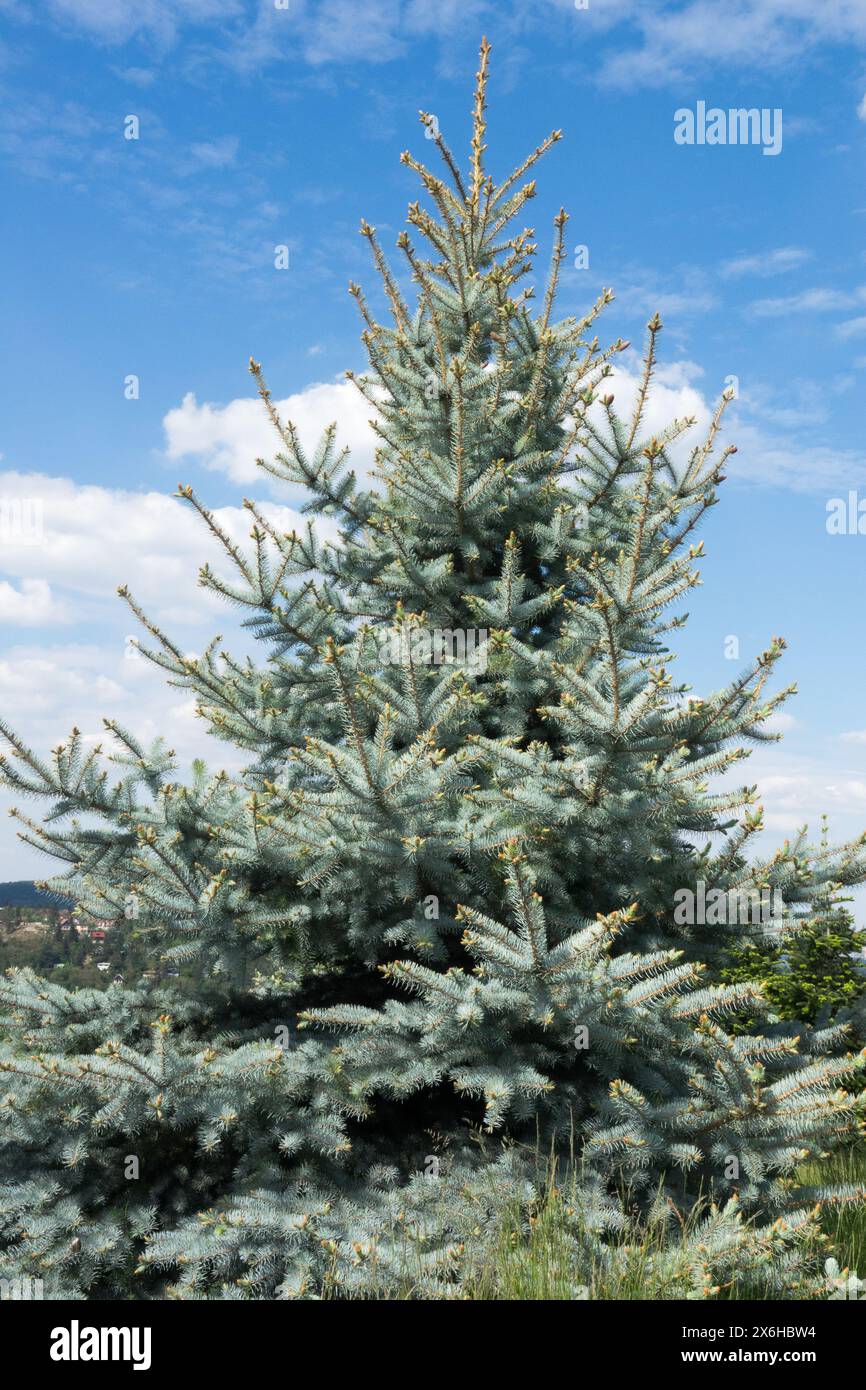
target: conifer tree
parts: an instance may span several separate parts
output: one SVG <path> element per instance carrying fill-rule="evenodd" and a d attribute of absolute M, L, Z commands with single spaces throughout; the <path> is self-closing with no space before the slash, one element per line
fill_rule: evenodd
<path fill-rule="evenodd" d="M 845 907 L 837 906 L 799 926 L 793 937 L 785 943 L 754 941 L 733 950 L 729 965 L 722 970 L 722 978 L 727 981 L 749 980 L 761 982 L 763 997 L 777 1018 L 815 1024 L 846 1015 L 860 1003 L 866 984 L 862 955 L 865 934 L 856 930 L 853 917 Z"/>
<path fill-rule="evenodd" d="M 464 173 L 429 114 L 420 118 L 442 161 L 442 176 L 403 154 L 423 189 L 397 242 L 404 269 L 391 269 L 373 227 L 363 222 L 391 321 L 382 323 L 354 284 L 370 370 L 352 380 L 369 401 L 379 448 L 370 486 L 354 475 L 332 425 L 311 456 L 276 408 L 258 362 L 249 363 L 279 448 L 262 470 L 307 494 L 307 529 L 283 535 L 252 499 L 250 546 L 236 546 L 192 487 L 179 488 L 223 553 L 200 581 L 238 609 L 264 656 L 235 660 L 218 640 L 190 658 L 121 590 L 146 632 L 141 650 L 196 701 L 210 731 L 248 756 L 243 777 L 197 768 L 181 783 L 170 751 L 106 720 L 112 751 L 86 747 L 77 731 L 43 760 L 6 726 L 5 784 L 51 803 L 42 823 L 19 812 L 22 837 L 65 865 L 48 886 L 149 944 L 157 978 L 72 992 L 24 970 L 10 972 L 0 989 L 4 1020 L 0 1219 L 4 1272 L 39 1274 L 60 1294 L 90 1297 L 286 1297 L 356 1286 L 410 1258 L 419 1290 L 450 1290 L 505 1196 L 529 1197 L 539 1150 L 574 1156 L 581 1175 L 580 1234 L 611 1259 L 611 1236 L 627 1221 L 673 1203 L 681 1214 L 714 1197 L 684 1271 L 695 1294 L 706 1293 L 720 1269 L 764 1270 L 780 1289 L 796 1283 L 794 1251 L 816 1200 L 860 1200 L 863 1192 L 798 1189 L 796 1169 L 853 1131 L 861 1103 L 843 1087 L 857 1065 L 840 1030 L 732 1037 L 725 1020 L 762 1002 L 753 983 L 710 984 L 707 970 L 734 932 L 765 933 L 767 924 L 677 922 L 674 894 L 700 882 L 733 896 L 773 890 L 785 904 L 772 929 L 793 932 L 821 893 L 866 877 L 863 842 L 813 852 L 803 840 L 762 859 L 753 850 L 762 822 L 754 788 L 710 791 L 710 781 L 740 760 L 788 692 L 766 693 L 784 643 L 778 638 L 727 687 L 699 700 L 672 678 L 669 636 L 686 620 L 674 607 L 698 582 L 696 529 L 717 495 L 731 449 L 717 448 L 725 398 L 683 465 L 674 450 L 693 420 L 648 435 L 644 422 L 662 323 L 651 319 L 635 406 L 621 419 L 608 381 L 623 342 L 601 349 L 594 327 L 610 291 L 582 317 L 555 318 L 567 214 L 555 218 L 551 270 L 537 306 L 531 284 L 537 244 L 516 222 L 536 191 L 531 169 L 561 136 L 556 130 L 498 184 L 485 164 L 488 44 L 481 45 L 468 169 Z M 316 516 L 337 522 L 339 542 L 319 539 Z"/>
<path fill-rule="evenodd" d="M 760 981 L 765 1001 L 775 1018 L 810 1025 L 825 1025 L 839 1019 L 847 1019 L 850 1036 L 861 1044 L 866 1038 L 862 1022 L 866 1013 L 866 970 L 863 959 L 864 933 L 858 930 L 848 905 L 850 898 L 844 898 L 829 885 L 813 902 L 810 914 L 800 919 L 795 932 L 762 939 L 731 940 L 720 976 L 723 981 Z M 826 816 L 822 818 L 821 852 L 828 852 L 829 828 Z M 762 1020 L 745 1018 L 744 1025 L 760 1029 Z"/>

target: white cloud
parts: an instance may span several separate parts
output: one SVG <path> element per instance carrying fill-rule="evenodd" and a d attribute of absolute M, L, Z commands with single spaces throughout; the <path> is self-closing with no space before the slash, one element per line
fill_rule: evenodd
<path fill-rule="evenodd" d="M 865 93 L 857 107 L 857 112 L 858 118 L 862 121 L 866 121 L 866 95 Z"/>
<path fill-rule="evenodd" d="M 37 645 L 19 644 L 0 657 L 0 708 L 13 727 L 36 749 L 52 748 L 75 723 L 91 740 L 102 736 L 101 715 L 116 717 L 146 742 L 161 734 L 176 746 L 184 767 L 196 756 L 229 768 L 241 765 L 237 751 L 210 738 L 188 695 L 166 685 L 165 674 L 138 655 L 132 637 L 151 643 L 115 590 L 126 582 L 140 605 L 184 650 L 201 649 L 217 630 L 227 630 L 227 646 L 237 656 L 257 646 L 230 615 L 225 629 L 226 604 L 197 585 L 198 566 L 207 558 L 216 573 L 233 576 L 231 564 L 188 503 L 161 493 L 78 485 L 67 478 L 8 471 L 0 474 L 0 619 L 24 629 L 47 631 L 53 640 Z M 271 454 L 278 443 L 258 398 L 232 402 L 226 406 L 198 405 L 190 396 L 165 421 L 170 456 L 175 459 L 195 457 L 244 481 L 266 479 L 253 463 L 256 453 Z M 312 452 L 325 425 L 333 418 L 340 420 L 340 442 L 353 445 L 356 467 L 363 473 L 372 459 L 373 437 L 365 420 L 370 410 L 354 386 L 318 385 L 279 404 Z M 239 505 L 213 508 L 216 520 L 236 544 L 248 544 L 251 515 Z M 265 499 L 259 509 L 281 532 L 304 527 L 307 520 L 294 508 Z M 45 869 L 0 846 L 0 873 L 15 877 Z M 335 523 L 317 518 L 319 535 L 336 538 Z M 73 637 L 62 645 L 56 641 L 61 621 Z M 89 636 L 76 644 L 76 629 Z"/>
<path fill-rule="evenodd" d="M 18 588 L 4 580 L 0 582 L 0 621 L 16 625 L 36 626 L 64 621 L 64 608 L 54 599 L 49 584 L 42 578 L 24 578 Z"/>
<path fill-rule="evenodd" d="M 149 35 L 165 43 L 173 42 L 182 26 L 213 22 L 214 10 L 212 0 L 137 0 L 134 5 L 125 0 L 47 0 L 47 9 L 54 18 L 80 28 L 102 42 L 120 44 L 139 34 Z M 243 14 L 242 0 L 220 0 L 220 19 L 226 19 Z"/>
<path fill-rule="evenodd" d="M 147 613 L 162 624 L 213 624 L 215 615 L 225 611 L 221 601 L 197 587 L 198 566 L 207 558 L 217 573 L 227 573 L 230 566 L 189 504 L 162 493 L 129 491 L 77 484 L 66 478 L 8 472 L 0 474 L 0 500 L 7 516 L 15 499 L 41 504 L 41 532 L 35 535 L 22 528 L 6 527 L 0 557 L 0 571 L 21 584 L 15 590 L 8 582 L 0 592 L 0 614 L 10 621 L 40 623 L 47 621 L 105 621 L 105 610 L 120 614 L 126 610 L 116 596 L 116 588 L 126 582 Z M 248 511 L 238 506 L 213 509 L 218 521 L 237 544 L 246 542 L 252 522 Z M 295 509 L 264 501 L 261 509 L 284 531 L 304 526 L 307 522 Z M 335 528 L 326 521 L 317 523 L 320 534 L 333 537 Z"/>
<path fill-rule="evenodd" d="M 242 630 L 224 602 L 197 586 L 198 565 L 207 558 L 217 574 L 233 575 L 230 562 L 189 504 L 165 495 L 77 485 L 69 479 L 10 472 L 0 474 L 0 517 L 4 543 L 0 551 L 0 619 L 34 633 L 0 656 L 0 710 L 14 729 L 37 751 L 53 747 L 75 724 L 88 739 L 102 738 L 101 716 L 116 717 L 147 743 L 162 734 L 177 751 L 183 768 L 196 756 L 233 770 L 244 760 L 236 750 L 209 737 L 204 722 L 195 718 L 191 695 L 167 685 L 165 673 L 142 657 L 133 639 L 155 646 L 114 590 L 126 581 L 142 607 L 185 651 L 201 649 L 217 630 L 227 632 L 227 647 L 237 657 L 258 645 Z M 236 544 L 247 543 L 252 518 L 243 507 L 214 507 L 215 518 Z M 259 504 L 261 512 L 282 532 L 302 527 L 307 521 L 296 510 L 267 500 Z M 0 876 L 19 877 L 45 868 L 20 858 L 0 844 Z M 316 521 L 319 534 L 334 538 L 334 524 Z M 58 642 L 61 622 L 71 638 Z M 48 637 L 37 645 L 33 640 L 38 630 Z"/>
<path fill-rule="evenodd" d="M 15 646 L 0 657 L 0 701 L 5 719 L 41 753 L 55 745 L 75 725 L 89 741 L 107 741 L 102 716 L 118 719 L 146 743 L 162 735 L 186 764 L 195 756 L 214 758 L 215 750 L 223 749 L 216 761 L 238 766 L 239 752 L 207 735 L 203 721 L 196 719 L 193 695 L 167 685 L 165 674 L 122 641 Z"/>
<path fill-rule="evenodd" d="M 654 374 L 643 415 L 642 437 L 648 438 L 660 433 L 676 419 L 693 417 L 697 424 L 674 444 L 671 454 L 676 462 L 684 463 L 708 426 L 712 413 L 710 406 L 702 394 L 692 383 L 693 378 L 701 374 L 701 369 L 691 362 L 681 361 L 670 363 L 661 363 Z M 614 395 L 614 412 L 625 420 L 630 420 L 640 383 L 640 358 L 633 349 L 621 355 L 599 393 Z M 597 419 L 602 419 L 601 407 L 597 405 L 593 407 Z"/>
<path fill-rule="evenodd" d="M 797 492 L 826 495 L 828 490 L 861 487 L 866 481 L 866 451 L 851 449 L 835 449 L 825 445 L 804 443 L 798 434 L 772 434 L 760 425 L 741 415 L 728 429 L 731 440 L 737 444 L 738 453 L 732 457 L 727 468 L 728 474 L 745 482 L 773 486 Z"/>
<path fill-rule="evenodd" d="M 836 335 L 843 340 L 848 340 L 854 337 L 863 335 L 866 331 L 866 316 L 859 316 L 843 322 L 836 326 L 835 331 Z"/>
<path fill-rule="evenodd" d="M 781 838 L 793 835 L 804 825 L 808 826 L 810 839 L 814 842 L 820 838 L 822 814 L 829 817 L 830 844 L 855 838 L 866 829 L 866 759 L 849 755 L 843 759 L 829 748 L 802 753 L 783 743 L 753 750 L 748 759 L 724 775 L 720 782 L 730 787 L 756 784 L 770 844 L 775 846 Z"/>
<path fill-rule="evenodd" d="M 208 468 L 226 473 L 234 482 L 264 481 L 266 477 L 256 465 L 256 458 L 272 459 L 282 447 L 258 397 L 238 398 L 225 405 L 199 403 L 191 392 L 164 419 L 168 457 L 173 460 L 194 459 Z M 351 449 L 350 465 L 362 481 L 372 466 L 376 439 L 369 425 L 372 409 L 356 387 L 348 382 L 317 384 L 275 403 L 282 420 L 294 423 L 302 446 L 311 458 L 324 430 L 329 423 L 337 421 L 337 445 Z"/>
<path fill-rule="evenodd" d="M 221 169 L 230 166 L 235 162 L 239 145 L 239 138 L 235 136 L 223 136 L 208 142 L 194 143 L 190 149 L 191 161 L 195 167 L 209 169 Z"/>
<path fill-rule="evenodd" d="M 609 276 L 603 283 L 615 285 L 615 299 L 617 308 L 625 312 L 648 316 L 658 311 L 663 319 L 672 318 L 679 320 L 698 313 L 705 313 L 717 306 L 718 298 L 705 268 L 694 265 L 678 265 L 661 274 L 648 268 L 636 265 L 626 265 L 615 276 Z M 580 272 L 572 272 L 575 280 Z"/>
<path fill-rule="evenodd" d="M 757 317 L 778 317 L 795 314 L 841 310 L 849 309 L 866 301 L 866 286 L 859 286 L 851 291 L 840 291 L 827 288 L 811 288 L 790 296 L 757 300 L 749 306 L 749 312 Z"/>
<path fill-rule="evenodd" d="M 720 274 L 725 278 L 736 278 L 747 275 L 767 277 L 787 272 L 797 268 L 811 258 L 812 253 L 804 248 L 794 247 L 784 247 L 761 253 L 746 255 L 726 261 L 720 266 Z"/>
<path fill-rule="evenodd" d="M 763 726 L 766 732 L 771 733 L 786 734 L 800 727 L 800 723 L 794 715 L 782 710 L 777 710 L 770 717 Z"/>
<path fill-rule="evenodd" d="M 729 458 L 725 471 L 729 477 L 745 483 L 826 496 L 829 490 L 853 488 L 866 484 L 866 450 L 833 448 L 824 444 L 804 442 L 802 426 L 826 418 L 814 405 L 808 382 L 797 384 L 797 400 L 810 406 L 809 410 L 786 411 L 772 408 L 758 391 L 753 401 L 743 397 L 729 408 L 717 447 L 718 452 L 729 442 L 737 445 L 737 453 Z M 671 452 L 676 462 L 683 462 L 704 433 L 725 383 L 718 383 L 718 389 L 701 391 L 695 383 L 702 370 L 689 360 L 660 363 L 650 387 L 644 419 L 645 436 L 660 432 L 676 418 L 695 417 L 697 425 L 678 440 Z M 641 361 L 633 348 L 619 357 L 605 388 L 615 399 L 614 410 L 628 420 L 638 387 Z M 781 427 L 771 431 L 765 426 L 768 418 Z"/>
<path fill-rule="evenodd" d="M 725 23 L 719 24 L 719 9 L 714 0 L 694 0 L 681 5 L 661 4 L 649 6 L 633 3 L 612 5 L 610 18 L 631 20 L 631 33 L 617 45 L 602 67 L 600 80 L 609 85 L 631 87 L 639 85 L 670 86 L 699 71 L 733 68 L 760 71 L 803 62 L 812 53 L 834 44 L 862 49 L 866 44 L 866 7 L 858 0 L 822 5 L 810 0 L 733 0 L 725 9 Z"/>
<path fill-rule="evenodd" d="M 117 641 L 15 646 L 0 657 L 0 706 L 3 716 L 20 737 L 43 758 L 77 726 L 88 744 L 100 743 L 107 753 L 115 747 L 102 722 L 103 717 L 116 718 L 147 746 L 160 737 L 175 751 L 180 776 L 187 776 L 193 758 L 203 758 L 209 767 L 238 772 L 248 759 L 235 748 L 209 735 L 204 721 L 195 716 L 195 700 L 187 693 L 166 685 L 165 674 L 141 657 L 130 656 L 131 650 L 118 635 Z M 63 865 L 18 842 L 11 824 L 4 819 L 7 828 L 0 838 L 0 880 L 50 876 L 63 871 Z M 4 788 L 0 790 L 0 813 L 16 804 L 37 822 L 49 803 L 30 801 Z M 120 776 L 120 770 L 109 768 L 109 776 Z M 0 751 L 7 752 L 5 740 L 0 739 Z"/>
<path fill-rule="evenodd" d="M 789 835 L 807 823 L 814 838 L 818 838 L 821 816 L 825 813 L 837 824 L 842 838 L 860 834 L 866 827 L 866 776 L 854 777 L 840 772 L 835 777 L 832 771 L 820 772 L 811 769 L 795 772 L 763 772 L 758 781 L 761 798 L 765 807 L 765 820 L 768 830 L 776 830 Z"/>
<path fill-rule="evenodd" d="M 117 678 L 121 670 L 118 664 L 123 658 L 123 649 L 71 644 L 57 646 L 20 646 L 9 649 L 0 660 L 0 698 L 6 719 L 29 738 L 41 730 L 53 742 L 74 723 L 85 732 L 96 732 L 101 726 L 101 714 L 113 714 L 111 706 L 121 702 L 125 694 L 123 685 Z M 104 701 L 110 707 L 98 709 Z M 139 657 L 135 665 L 140 666 L 143 660 Z"/>
<path fill-rule="evenodd" d="M 576 16 L 573 0 L 534 0 L 520 7 L 495 7 L 490 0 L 442 0 L 434 5 L 417 0 L 291 0 L 289 9 L 278 9 L 272 1 L 221 0 L 216 8 L 210 0 L 50 0 L 21 12 L 27 20 L 53 19 L 65 29 L 75 27 L 97 42 L 118 46 L 136 38 L 153 40 L 165 51 L 187 30 L 195 31 L 194 66 L 215 60 L 242 72 L 258 72 L 271 64 L 299 59 L 315 69 L 344 64 L 381 63 L 403 59 L 409 44 L 464 35 L 476 40 L 491 13 L 496 15 L 502 68 L 520 52 L 527 25 L 540 29 L 551 16 L 551 31 L 561 43 L 562 21 L 573 23 L 577 43 L 585 33 L 605 43 L 597 71 L 601 82 L 631 89 L 641 85 L 670 86 L 697 72 L 735 68 L 758 71 L 800 63 L 829 46 L 866 47 L 866 12 L 860 0 L 837 0 L 823 5 L 812 0 L 731 0 L 721 25 L 716 0 L 659 0 L 649 7 L 640 0 L 596 0 Z M 447 64 L 454 58 L 444 43 L 440 61 Z"/>

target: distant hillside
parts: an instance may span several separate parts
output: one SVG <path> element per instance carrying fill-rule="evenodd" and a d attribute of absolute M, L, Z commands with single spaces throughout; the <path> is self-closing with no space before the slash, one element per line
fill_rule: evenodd
<path fill-rule="evenodd" d="M 71 902 L 37 890 L 33 881 L 20 881 L 0 883 L 0 907 L 20 907 L 63 906 L 65 902 Z"/>

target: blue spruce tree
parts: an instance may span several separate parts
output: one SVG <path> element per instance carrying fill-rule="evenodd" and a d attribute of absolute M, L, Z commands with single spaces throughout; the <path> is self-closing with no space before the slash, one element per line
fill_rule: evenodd
<path fill-rule="evenodd" d="M 623 341 L 601 350 L 594 328 L 609 292 L 582 318 L 554 318 L 567 215 L 555 218 L 552 267 L 538 308 L 529 285 L 536 249 L 531 230 L 512 230 L 536 186 L 526 175 L 561 135 L 556 130 L 501 184 L 485 171 L 486 42 L 477 79 L 469 171 L 462 172 L 431 116 L 420 116 L 443 161 L 442 178 L 404 154 L 424 190 L 397 242 L 406 274 L 390 270 L 373 227 L 363 224 L 391 314 L 380 324 L 354 284 L 370 371 L 354 382 L 369 400 L 379 447 L 372 486 L 359 484 L 331 426 L 311 457 L 276 409 L 257 362 L 249 363 L 280 448 L 261 468 L 308 494 L 306 531 L 282 535 L 251 499 L 250 546 L 237 547 L 189 486 L 179 489 L 221 547 L 223 568 L 204 565 L 200 582 L 239 608 L 264 653 L 261 664 L 233 659 L 216 639 L 200 657 L 188 657 L 121 591 L 146 631 L 142 651 L 195 697 L 209 730 L 248 755 L 243 777 L 198 768 L 180 784 L 171 752 L 107 721 L 113 752 L 84 748 L 78 731 L 43 760 L 6 727 L 5 784 L 51 804 L 43 822 L 20 815 L 23 838 L 64 864 L 48 886 L 149 944 L 157 977 L 75 992 L 18 969 L 2 982 L 1 1274 L 41 1276 L 55 1297 L 277 1298 L 359 1290 L 407 1271 L 420 1294 L 449 1293 L 496 1227 L 503 1201 L 530 1199 L 540 1153 L 569 1156 L 580 1176 L 573 1249 L 615 1262 L 620 1230 L 669 1210 L 696 1217 L 694 1243 L 684 1246 L 674 1217 L 670 1258 L 693 1293 L 759 1278 L 766 1289 L 808 1288 L 815 1202 L 862 1199 L 862 1190 L 803 1190 L 796 1171 L 856 1130 L 861 1103 L 844 1085 L 858 1065 L 839 1029 L 730 1036 L 725 1019 L 763 1009 L 758 985 L 714 983 L 714 960 L 736 940 L 795 932 L 843 887 L 866 878 L 864 842 L 818 851 L 799 840 L 764 860 L 752 851 L 762 820 L 753 788 L 710 791 L 710 780 L 742 759 L 788 691 L 766 694 L 783 642 L 777 638 L 730 686 L 699 700 L 670 675 L 669 635 L 685 622 L 674 606 L 697 583 L 695 531 L 722 483 L 728 450 L 716 449 L 725 399 L 684 465 L 673 448 L 695 422 L 647 434 L 645 418 L 661 323 L 652 319 L 635 407 L 621 419 L 607 381 Z M 719 903 L 781 902 L 774 915 L 677 911 L 683 891 Z M 317 537 L 316 515 L 338 523 L 338 543 Z"/>

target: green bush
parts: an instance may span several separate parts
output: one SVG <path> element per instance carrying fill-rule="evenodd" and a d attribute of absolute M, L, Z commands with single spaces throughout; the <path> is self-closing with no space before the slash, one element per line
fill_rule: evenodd
<path fill-rule="evenodd" d="M 790 938 L 777 944 L 753 942 L 730 952 L 729 962 L 720 973 L 724 983 L 759 982 L 773 1014 L 780 1020 L 819 1025 L 850 1016 L 859 1042 L 863 1041 L 863 1026 L 855 1022 L 866 984 L 863 959 L 854 958 L 866 942 L 866 933 L 857 930 L 851 912 L 841 904 L 834 904 L 810 918 Z M 766 1021 L 744 1014 L 741 1025 L 745 1031 Z"/>

